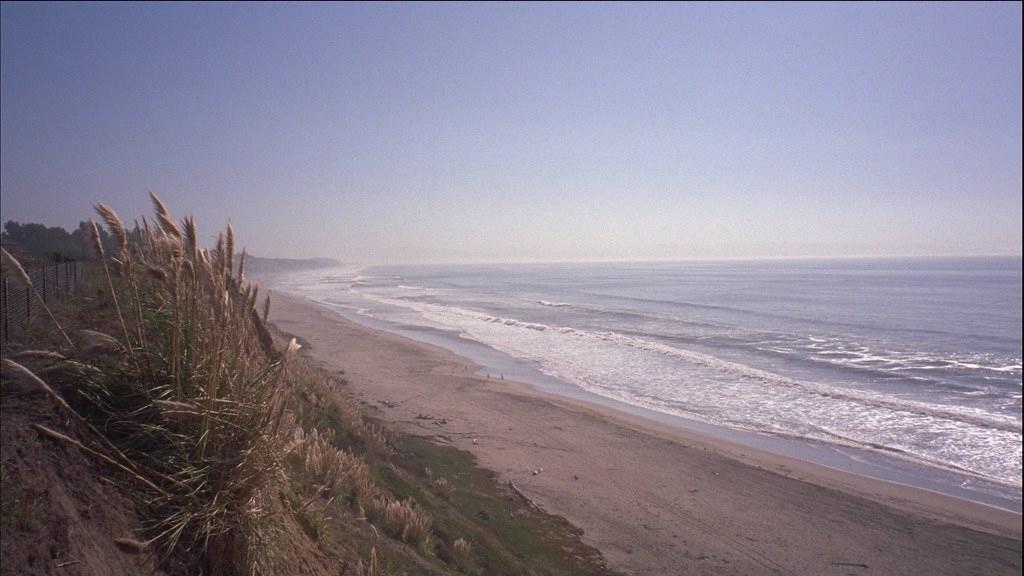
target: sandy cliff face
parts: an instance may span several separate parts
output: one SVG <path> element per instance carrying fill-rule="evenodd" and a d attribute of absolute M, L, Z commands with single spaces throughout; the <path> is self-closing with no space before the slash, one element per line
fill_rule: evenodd
<path fill-rule="evenodd" d="M 98 462 L 78 449 L 43 436 L 34 425 L 41 425 L 85 443 L 89 442 L 88 434 L 61 414 L 53 401 L 42 394 L 10 381 L 4 381 L 0 410 L 3 512 L 2 521 L 2 572 L 13 574 L 52 574 L 87 575 L 153 573 L 165 574 L 155 568 L 155 560 L 151 555 L 128 552 L 119 548 L 114 539 L 135 537 L 142 525 L 127 487 L 105 480 Z"/>

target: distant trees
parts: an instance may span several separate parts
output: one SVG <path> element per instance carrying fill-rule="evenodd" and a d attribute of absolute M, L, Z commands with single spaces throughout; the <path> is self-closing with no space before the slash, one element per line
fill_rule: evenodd
<path fill-rule="evenodd" d="M 70 233 L 62 227 L 50 227 L 36 223 L 20 223 L 10 219 L 4 224 L 2 233 L 0 233 L 0 241 L 6 249 L 27 261 L 59 262 L 71 260 L 81 260 L 93 258 L 89 237 L 89 224 L 84 221 L 80 222 L 76 230 Z M 114 241 L 101 226 L 100 232 L 104 247 L 111 251 L 114 247 Z"/>

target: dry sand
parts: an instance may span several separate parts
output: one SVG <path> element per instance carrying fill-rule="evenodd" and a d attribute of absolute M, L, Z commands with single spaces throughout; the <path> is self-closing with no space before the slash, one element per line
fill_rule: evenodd
<path fill-rule="evenodd" d="M 890 484 L 708 438 L 613 411 L 538 392 L 523 384 L 474 376 L 475 364 L 446 350 L 359 325 L 309 301 L 276 292 L 272 320 L 282 330 L 303 338 L 307 354 L 330 370 L 343 370 L 352 394 L 377 408 L 371 414 L 407 433 L 433 437 L 473 453 L 484 466 L 513 482 L 548 511 L 563 516 L 584 530 L 584 540 L 601 550 L 612 566 L 632 574 L 693 574 L 908 575 L 1021 574 L 1021 516 L 915 488 Z"/>

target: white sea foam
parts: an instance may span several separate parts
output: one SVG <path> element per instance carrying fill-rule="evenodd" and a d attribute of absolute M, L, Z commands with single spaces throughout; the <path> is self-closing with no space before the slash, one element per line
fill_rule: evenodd
<path fill-rule="evenodd" d="M 847 442 L 864 447 L 880 447 L 942 466 L 961 469 L 1013 486 L 1020 486 L 1021 460 L 1021 422 L 1013 416 L 989 412 L 980 408 L 924 402 L 850 386 L 800 380 L 700 352 L 614 331 L 590 331 L 501 317 L 466 308 L 368 295 L 380 303 L 412 309 L 430 322 L 459 330 L 464 337 L 478 340 L 508 354 L 536 362 L 543 371 L 598 395 L 668 413 L 761 432 Z M 858 351 L 865 362 L 888 364 L 892 359 L 873 355 L 865 348 Z"/>
<path fill-rule="evenodd" d="M 1018 363 L 1018 364 L 1003 366 L 999 367 L 989 368 L 991 370 L 998 372 L 1021 372 L 1022 368 L 1022 365 Z"/>
<path fill-rule="evenodd" d="M 559 308 L 562 307 L 571 307 L 573 304 L 562 302 L 553 302 L 541 299 L 536 302 L 543 306 Z"/>
<path fill-rule="evenodd" d="M 478 276 L 467 291 L 464 273 L 435 282 L 436 274 L 416 271 L 400 276 L 383 273 L 346 271 L 304 275 L 302 289 L 321 301 L 332 300 L 364 314 L 398 324 L 442 328 L 532 363 L 544 372 L 596 394 L 649 409 L 736 428 L 789 437 L 804 437 L 887 452 L 994 480 L 1009 486 L 1021 486 L 1020 353 L 1006 352 L 1005 339 L 988 348 L 987 341 L 958 340 L 961 332 L 942 324 L 918 327 L 941 330 L 913 332 L 912 336 L 860 329 L 865 316 L 850 315 L 844 307 L 839 325 L 802 309 L 796 314 L 829 321 L 813 324 L 771 308 L 785 298 L 751 306 L 752 314 L 733 308 L 680 304 L 656 294 L 647 295 L 649 277 L 629 276 L 618 293 L 642 298 L 590 297 L 587 290 L 566 289 L 565 277 L 543 296 L 518 292 L 517 284 L 491 284 L 492 277 Z M 531 286 L 549 284 L 546 276 L 530 278 Z M 930 322 L 933 317 L 922 313 L 911 321 Z M 971 343 L 961 351 L 945 342 Z M 592 279 L 586 278 L 573 285 L 589 287 Z"/>
<path fill-rule="evenodd" d="M 891 350 L 874 351 L 867 347 L 848 347 L 841 343 L 833 342 L 832 348 L 825 348 L 817 343 L 807 344 L 805 348 L 812 351 L 813 359 L 837 365 L 858 368 L 867 368 L 891 372 L 928 371 L 969 370 L 986 371 L 1009 374 L 1019 374 L 1021 370 L 1021 363 L 1013 363 L 1000 365 L 993 359 L 976 355 L 958 356 L 942 355 L 909 354 Z"/>

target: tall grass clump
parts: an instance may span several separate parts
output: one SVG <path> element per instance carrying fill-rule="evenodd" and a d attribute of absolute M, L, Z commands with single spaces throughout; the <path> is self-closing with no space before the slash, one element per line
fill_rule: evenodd
<path fill-rule="evenodd" d="M 304 467 L 319 493 L 328 498 L 343 497 L 354 503 L 367 501 L 378 493 L 372 481 L 370 469 L 363 459 L 344 449 L 339 449 L 329 441 L 315 428 L 306 434 L 301 427 L 295 427 L 293 434 L 292 452 L 300 458 Z"/>
<path fill-rule="evenodd" d="M 405 489 L 398 498 L 376 483 L 393 475 L 391 436 L 338 395 L 335 379 L 296 358 L 299 344 L 276 339 L 266 325 L 272 300 L 245 277 L 246 253 L 236 254 L 236 233 L 229 224 L 211 249 L 201 247 L 194 217 L 176 220 L 159 197 L 151 194 L 155 215 L 128 229 L 115 211 L 101 202 L 94 208 L 116 244 L 105 250 L 98 222 L 89 221 L 102 287 L 98 314 L 69 335 L 53 317 L 69 348 L 60 351 L 28 350 L 14 356 L 22 363 L 47 366 L 37 372 L 9 358 L 3 361 L 4 370 L 27 381 L 54 400 L 72 425 L 63 431 L 36 424 L 39 434 L 74 447 L 110 468 L 119 480 L 129 483 L 145 518 L 144 530 L 114 540 L 121 550 L 156 552 L 168 573 L 231 576 L 292 573 L 296 553 L 295 522 L 318 546 L 333 543 L 351 526 L 364 526 L 418 550 L 420 556 L 433 556 L 433 518 Z M 446 478 L 433 479 L 432 490 L 450 503 L 453 487 Z M 368 564 L 358 563 L 357 573 L 379 574 L 377 549 L 372 547 Z M 4 268 L 21 269 L 17 261 L 4 251 Z M 464 564 L 471 555 L 468 542 L 463 544 Z M 287 521 L 288 506 L 295 523 Z"/>
<path fill-rule="evenodd" d="M 382 527 L 386 533 L 399 540 L 425 549 L 429 548 L 432 520 L 430 516 L 420 508 L 411 497 L 401 501 L 385 495 L 379 495 L 372 500 L 366 511 L 369 518 L 376 524 Z"/>
<path fill-rule="evenodd" d="M 94 243 L 115 317 L 111 335 L 83 329 L 79 349 L 93 351 L 74 360 L 79 365 L 89 365 L 68 395 L 70 409 L 102 437 L 102 447 L 88 450 L 129 473 L 150 520 L 138 545 L 158 552 L 164 560 L 190 574 L 236 574 L 257 572 L 254 548 L 267 548 L 263 531 L 268 487 L 280 476 L 283 450 L 291 431 L 280 429 L 288 398 L 288 369 L 299 345 L 276 346 L 257 310 L 258 287 L 243 279 L 244 258 L 235 267 L 234 232 L 230 225 L 213 252 L 199 246 L 194 218 L 177 223 L 161 200 L 152 194 L 156 226 L 143 219 L 143 227 L 128 231 L 117 213 L 102 203 L 95 208 L 117 242 L 116 254 L 106 254 L 101 243 Z M 352 462 L 331 462 L 323 465 L 352 470 Z M 99 237 L 98 226 L 92 221 L 93 237 Z"/>

